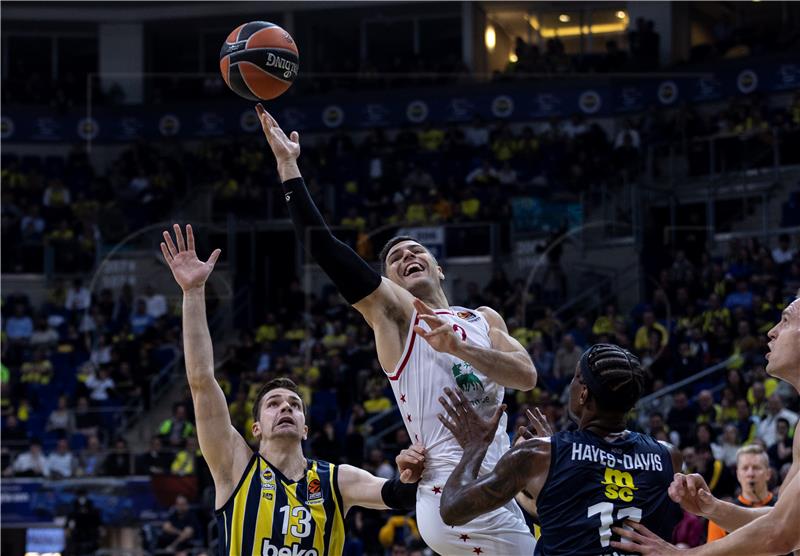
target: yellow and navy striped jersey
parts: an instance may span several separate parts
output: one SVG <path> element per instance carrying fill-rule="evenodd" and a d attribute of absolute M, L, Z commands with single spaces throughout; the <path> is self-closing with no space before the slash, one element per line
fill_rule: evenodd
<path fill-rule="evenodd" d="M 291 481 L 259 454 L 254 453 L 238 485 L 225 505 L 216 512 L 220 535 L 219 556 L 341 556 L 344 544 L 344 520 L 342 499 L 338 487 L 338 467 L 327 462 L 308 459 L 304 477 L 297 482 Z"/>

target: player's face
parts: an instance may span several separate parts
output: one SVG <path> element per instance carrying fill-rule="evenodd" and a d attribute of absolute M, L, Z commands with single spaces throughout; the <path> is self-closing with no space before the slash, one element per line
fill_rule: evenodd
<path fill-rule="evenodd" d="M 577 423 L 579 423 L 583 412 L 588 391 L 587 387 L 583 383 L 580 371 L 580 363 L 576 367 L 574 375 L 569 387 L 569 393 L 568 410 L 570 418 Z"/>
<path fill-rule="evenodd" d="M 263 439 L 294 438 L 299 441 L 306 439 L 308 430 L 305 424 L 305 419 L 301 398 L 295 393 L 286 389 L 278 388 L 268 392 L 261 401 L 259 421 L 253 424 L 253 436 L 259 436 Z"/>
<path fill-rule="evenodd" d="M 402 241 L 391 248 L 386 258 L 386 274 L 389 279 L 412 293 L 423 292 L 427 289 L 438 286 L 440 281 L 445 278 L 441 268 L 435 259 L 424 246 L 414 241 Z"/>
<path fill-rule="evenodd" d="M 769 351 L 766 356 L 768 361 L 766 369 L 769 374 L 795 384 L 800 380 L 800 298 L 793 301 L 783 312 L 780 322 L 773 327 L 768 333 L 769 341 Z"/>
<path fill-rule="evenodd" d="M 764 456 L 759 454 L 741 454 L 738 459 L 737 466 L 737 479 L 743 490 L 750 492 L 763 492 L 767 487 L 770 475 L 770 469 Z"/>

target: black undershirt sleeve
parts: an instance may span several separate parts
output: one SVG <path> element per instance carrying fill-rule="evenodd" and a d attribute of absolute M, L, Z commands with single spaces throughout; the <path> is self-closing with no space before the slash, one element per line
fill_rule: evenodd
<path fill-rule="evenodd" d="M 376 272 L 351 248 L 332 234 L 310 196 L 303 179 L 300 177 L 288 180 L 282 184 L 290 216 L 295 228 L 297 236 L 307 251 L 325 272 L 348 303 L 354 304 L 368 296 L 381 285 L 381 276 Z"/>
<path fill-rule="evenodd" d="M 411 510 L 415 509 L 416 503 L 416 495 L 418 483 L 407 484 L 402 482 L 398 479 L 391 479 L 386 481 L 382 487 L 381 493 L 382 499 L 386 506 L 392 509 L 403 510 Z"/>

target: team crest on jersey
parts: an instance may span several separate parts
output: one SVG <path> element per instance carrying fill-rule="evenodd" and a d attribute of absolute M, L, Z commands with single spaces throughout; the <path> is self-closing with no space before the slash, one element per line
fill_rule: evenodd
<path fill-rule="evenodd" d="M 274 490 L 276 487 L 275 480 L 275 476 L 269 467 L 263 471 L 261 478 L 261 485 L 262 491 L 267 490 Z"/>
<path fill-rule="evenodd" d="M 456 314 L 458 317 L 469 322 L 473 322 L 479 320 L 479 316 L 475 313 L 467 310 L 459 311 Z"/>
<path fill-rule="evenodd" d="M 471 365 L 468 362 L 454 363 L 451 370 L 459 388 L 464 392 L 484 390 L 484 386 L 480 378 L 473 373 Z"/>
<path fill-rule="evenodd" d="M 320 480 L 315 478 L 308 483 L 307 492 L 307 504 L 318 504 L 323 503 L 323 495 L 322 488 Z"/>

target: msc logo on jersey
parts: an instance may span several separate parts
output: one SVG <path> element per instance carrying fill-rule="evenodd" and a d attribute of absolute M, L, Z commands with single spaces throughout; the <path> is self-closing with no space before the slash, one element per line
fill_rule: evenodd
<path fill-rule="evenodd" d="M 468 392 L 472 390 L 484 390 L 484 386 L 479 377 L 472 372 L 470 363 L 463 362 L 461 363 L 457 363 L 452 366 L 451 370 L 458 386 L 463 392 Z"/>
<path fill-rule="evenodd" d="M 633 499 L 633 493 L 637 489 L 634 484 L 633 478 L 631 473 L 626 472 L 610 468 L 606 468 L 604 478 L 601 484 L 605 485 L 605 496 L 610 499 L 614 500 L 618 499 L 625 502 L 631 502 Z"/>
<path fill-rule="evenodd" d="M 471 311 L 463 310 L 465 311 L 458 311 L 456 314 L 458 317 L 469 322 L 473 322 L 479 320 L 479 316 Z"/>
<path fill-rule="evenodd" d="M 308 483 L 307 492 L 307 504 L 319 504 L 324 502 L 323 498 L 323 494 L 321 485 L 320 480 L 315 478 Z"/>

